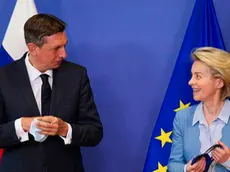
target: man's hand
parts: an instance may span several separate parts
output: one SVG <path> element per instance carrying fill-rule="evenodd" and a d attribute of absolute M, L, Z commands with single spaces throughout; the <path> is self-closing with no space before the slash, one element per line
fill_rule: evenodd
<path fill-rule="evenodd" d="M 62 120 L 62 119 L 52 116 L 44 116 L 42 117 L 38 117 L 37 120 L 38 120 L 37 125 L 37 129 L 38 127 L 41 131 L 40 134 L 42 134 L 51 136 L 60 135 L 64 137 L 66 137 L 66 136 L 68 132 L 68 127 L 67 123 Z"/>
<path fill-rule="evenodd" d="M 196 164 L 191 165 L 192 160 L 191 160 L 187 163 L 186 172 L 203 172 L 205 168 L 206 162 L 204 156 L 202 159 L 195 163 Z"/>
<path fill-rule="evenodd" d="M 28 132 L 30 128 L 31 124 L 31 123 L 35 117 L 22 117 L 21 122 L 22 127 L 25 132 Z"/>

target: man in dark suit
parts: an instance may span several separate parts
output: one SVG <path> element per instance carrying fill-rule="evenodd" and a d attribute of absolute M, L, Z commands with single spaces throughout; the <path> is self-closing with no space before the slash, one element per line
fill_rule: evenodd
<path fill-rule="evenodd" d="M 87 73 L 85 68 L 79 65 L 68 62 L 64 60 L 67 56 L 65 48 L 67 41 L 67 37 L 65 31 L 65 23 L 59 19 L 52 15 L 44 14 L 38 14 L 31 17 L 24 25 L 25 39 L 29 51 L 20 59 L 0 69 L 0 147 L 5 149 L 0 168 L 0 172 L 84 172 L 80 150 L 80 146 L 93 146 L 98 144 L 102 138 L 103 134 L 102 126 L 94 101 Z"/>

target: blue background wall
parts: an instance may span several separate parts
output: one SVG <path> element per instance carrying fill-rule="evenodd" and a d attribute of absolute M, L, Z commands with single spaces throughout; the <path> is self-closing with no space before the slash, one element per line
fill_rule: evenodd
<path fill-rule="evenodd" d="M 104 126 L 104 138 L 99 146 L 92 148 L 83 148 L 84 161 L 87 172 L 138 172 L 142 171 L 149 142 L 154 125 L 175 63 L 192 10 L 195 0 L 126 0 L 86 0 L 82 1 L 78 0 L 35 0 L 36 5 L 39 12 L 53 13 L 68 23 L 67 33 L 69 37 L 68 51 L 69 55 L 69 60 L 83 65 L 87 67 L 99 112 Z M 214 0 L 214 3 L 227 50 L 230 50 L 230 0 Z M 16 1 L 14 0 L 0 0 L 0 40 L 1 43 Z"/>

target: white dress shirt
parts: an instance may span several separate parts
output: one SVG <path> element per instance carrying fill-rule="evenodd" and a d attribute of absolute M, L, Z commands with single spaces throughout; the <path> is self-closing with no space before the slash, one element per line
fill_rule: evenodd
<path fill-rule="evenodd" d="M 25 63 L 29 77 L 30 82 L 33 92 L 40 114 L 41 114 L 41 92 L 42 80 L 40 76 L 42 74 L 46 74 L 49 76 L 48 81 L 52 90 L 53 78 L 53 71 L 51 70 L 47 70 L 46 72 L 42 73 L 39 71 L 34 67 L 33 67 L 29 61 L 28 52 L 27 55 L 25 59 Z M 22 127 L 21 120 L 21 118 L 20 118 L 16 120 L 15 121 L 15 126 L 16 134 L 22 143 L 29 140 L 28 132 L 25 132 Z M 64 141 L 65 144 L 70 144 L 72 139 L 72 129 L 71 125 L 67 123 L 68 127 L 68 129 L 67 136 L 65 137 L 60 136 Z M 50 115 L 52 115 L 51 113 Z"/>

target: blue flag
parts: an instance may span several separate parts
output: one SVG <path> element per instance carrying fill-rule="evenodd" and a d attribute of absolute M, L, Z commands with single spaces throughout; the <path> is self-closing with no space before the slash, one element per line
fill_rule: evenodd
<path fill-rule="evenodd" d="M 192 90 L 188 84 L 191 76 L 191 68 L 192 62 L 190 54 L 193 49 L 204 46 L 210 46 L 222 49 L 225 49 L 221 33 L 215 12 L 214 6 L 212 0 L 197 0 L 194 7 L 184 38 L 176 63 L 160 112 L 154 129 L 152 135 L 148 151 L 144 168 L 144 172 L 167 172 L 167 166 L 168 160 L 170 153 L 171 144 L 172 142 L 171 137 L 173 125 L 173 122 L 176 112 L 191 105 L 195 103 L 192 96 Z"/>

